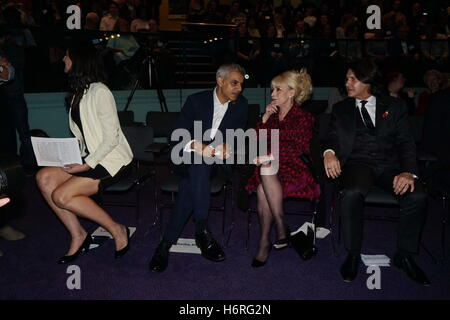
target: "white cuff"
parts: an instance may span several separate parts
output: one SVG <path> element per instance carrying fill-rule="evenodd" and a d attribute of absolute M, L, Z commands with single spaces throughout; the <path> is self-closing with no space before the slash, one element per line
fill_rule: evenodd
<path fill-rule="evenodd" d="M 335 154 L 335 153 L 332 149 L 328 149 L 324 151 L 323 154 L 323 158 L 327 152 L 332 152 L 334 156 Z"/>
<path fill-rule="evenodd" d="M 185 146 L 183 150 L 185 152 L 194 152 L 195 150 L 190 147 L 192 143 L 193 142 L 196 140 L 192 140 L 188 142 Z"/>

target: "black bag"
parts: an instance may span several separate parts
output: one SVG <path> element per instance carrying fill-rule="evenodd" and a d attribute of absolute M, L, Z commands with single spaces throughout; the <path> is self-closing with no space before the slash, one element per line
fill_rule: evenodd
<path fill-rule="evenodd" d="M 317 249 L 314 243 L 314 230 L 308 225 L 306 236 L 302 231 L 297 232 L 295 235 L 291 235 L 291 244 L 294 249 L 299 255 L 305 261 L 310 259 L 317 254 Z"/>

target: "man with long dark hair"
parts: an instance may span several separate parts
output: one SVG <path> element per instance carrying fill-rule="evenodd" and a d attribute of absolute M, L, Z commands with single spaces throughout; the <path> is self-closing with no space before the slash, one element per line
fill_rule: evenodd
<path fill-rule="evenodd" d="M 344 240 L 348 255 L 341 269 L 342 278 L 347 282 L 353 281 L 356 277 L 360 263 L 360 257 L 362 241 L 364 199 L 373 185 L 395 194 L 401 207 L 398 231 L 397 251 L 393 260 L 393 264 L 403 270 L 413 280 L 423 285 L 430 283 L 423 271 L 415 263 L 411 255 L 418 252 L 423 224 L 425 220 L 426 204 L 426 195 L 421 184 L 417 179 L 416 147 L 407 119 L 408 111 L 403 101 L 387 96 L 381 95 L 379 74 L 376 66 L 371 59 L 357 61 L 350 65 L 346 77 L 346 86 L 348 98 L 334 105 L 328 138 L 325 144 L 324 163 L 327 176 L 334 179 L 340 177 L 344 192 L 341 205 L 342 221 Z"/>

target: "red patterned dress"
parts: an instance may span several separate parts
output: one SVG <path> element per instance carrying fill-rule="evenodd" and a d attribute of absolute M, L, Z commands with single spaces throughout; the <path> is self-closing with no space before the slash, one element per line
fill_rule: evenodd
<path fill-rule="evenodd" d="M 311 200 L 316 199 L 320 196 L 320 187 L 314 180 L 310 171 L 299 157 L 302 154 L 310 154 L 310 143 L 313 133 L 314 118 L 310 113 L 301 109 L 298 105 L 294 105 L 282 121 L 279 121 L 278 114 L 273 114 L 266 123 L 258 122 L 256 129 L 268 129 L 268 145 L 270 150 L 270 129 L 279 129 L 279 169 L 277 174 L 283 189 L 283 198 L 291 197 L 298 198 L 307 198 Z M 250 193 L 257 190 L 256 189 L 261 182 L 260 177 L 260 167 L 256 167 L 255 171 L 248 181 L 245 189 Z"/>

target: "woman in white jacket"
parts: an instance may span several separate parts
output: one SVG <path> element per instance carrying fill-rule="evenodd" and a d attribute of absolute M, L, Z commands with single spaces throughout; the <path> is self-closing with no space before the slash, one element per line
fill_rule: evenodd
<path fill-rule="evenodd" d="M 77 258 L 82 251 L 87 251 L 91 242 L 91 237 L 80 223 L 78 217 L 86 218 L 97 223 L 107 230 L 114 237 L 116 250 L 115 257 L 120 259 L 129 249 L 129 231 L 127 227 L 116 222 L 101 208 L 90 197 L 109 185 L 117 181 L 128 170 L 128 165 L 132 160 L 132 151 L 120 127 L 114 98 L 108 87 L 103 84 L 105 77 L 102 60 L 92 46 L 80 45 L 68 50 L 63 60 L 65 65 L 64 71 L 68 74 L 70 107 L 69 114 L 69 123 L 71 131 L 79 141 L 84 164 L 71 164 L 64 167 L 47 167 L 40 170 L 36 176 L 37 184 L 45 199 L 69 232 L 71 236 L 71 244 L 67 254 L 59 259 L 57 263 L 64 264 L 71 262 Z"/>

